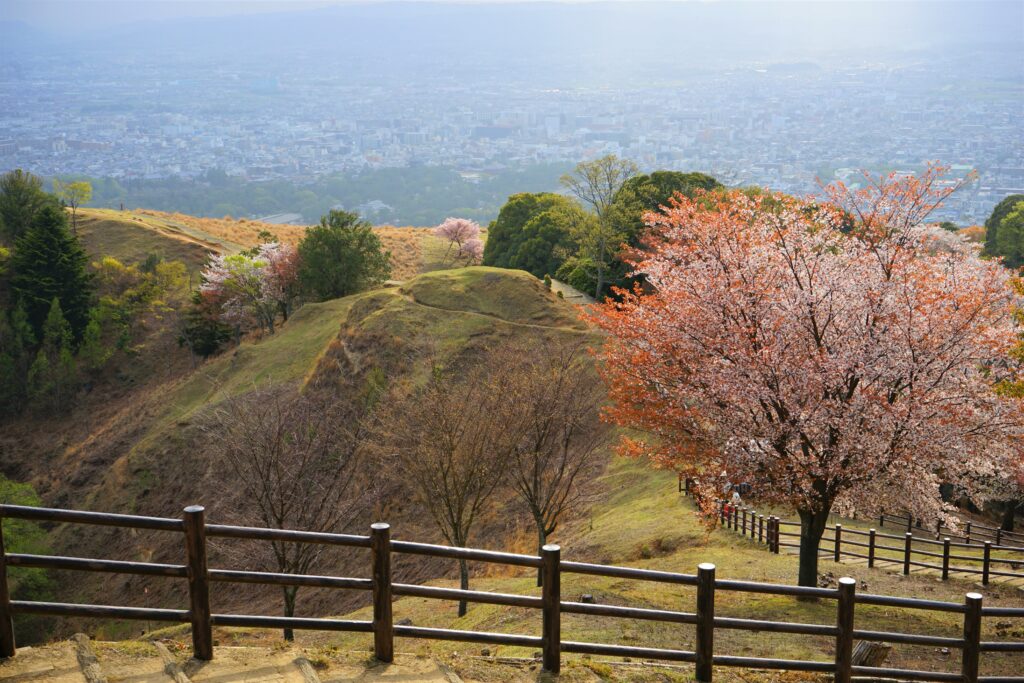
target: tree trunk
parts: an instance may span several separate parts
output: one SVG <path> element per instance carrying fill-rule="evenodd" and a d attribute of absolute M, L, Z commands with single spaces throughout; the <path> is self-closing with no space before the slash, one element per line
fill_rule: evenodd
<path fill-rule="evenodd" d="M 597 280 L 595 290 L 595 298 L 599 303 L 601 300 L 601 293 L 603 289 L 604 285 L 604 271 L 602 267 L 598 265 L 597 270 Z"/>
<path fill-rule="evenodd" d="M 284 617 L 294 617 L 294 612 L 298 586 L 283 586 L 282 589 L 284 601 Z M 294 636 L 293 629 L 286 627 L 283 631 L 283 636 L 286 641 L 294 641 Z"/>
<path fill-rule="evenodd" d="M 829 516 L 829 511 L 826 507 L 816 512 L 800 509 L 801 529 L 799 555 L 799 562 L 798 585 L 812 587 L 817 586 L 818 574 L 818 552 L 821 539 Z"/>
<path fill-rule="evenodd" d="M 468 564 L 465 559 L 459 559 L 460 587 L 463 590 L 469 590 L 469 579 Z M 467 600 L 459 600 L 458 615 L 460 617 L 465 616 L 467 612 Z"/>
<path fill-rule="evenodd" d="M 1016 500 L 1007 501 L 1000 527 L 1001 530 L 1006 531 L 1013 531 L 1015 527 L 1015 518 L 1017 509 L 1020 504 L 1020 501 Z"/>
<path fill-rule="evenodd" d="M 541 556 L 543 552 L 543 547 L 546 543 L 547 537 L 544 527 L 542 523 L 538 523 L 538 556 Z M 543 585 L 542 576 L 542 568 L 539 567 L 537 571 L 537 586 L 539 587 Z"/>

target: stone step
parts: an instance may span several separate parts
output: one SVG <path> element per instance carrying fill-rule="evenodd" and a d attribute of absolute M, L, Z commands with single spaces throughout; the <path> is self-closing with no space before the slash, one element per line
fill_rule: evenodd
<path fill-rule="evenodd" d="M 74 647 L 71 643 L 66 642 L 42 647 L 24 647 L 18 649 L 15 657 L 0 661 L 0 683 L 86 683 L 86 679 L 82 673 Z"/>

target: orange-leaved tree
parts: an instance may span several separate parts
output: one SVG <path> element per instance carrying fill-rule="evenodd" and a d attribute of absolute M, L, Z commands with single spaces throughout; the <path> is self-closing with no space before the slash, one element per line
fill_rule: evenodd
<path fill-rule="evenodd" d="M 759 499 L 796 508 L 801 520 L 799 584 L 816 584 L 818 547 L 830 510 L 868 511 L 897 506 L 921 516 L 945 514 L 938 487 L 942 481 L 975 482 L 979 473 L 996 474 L 1010 456 L 1021 427 L 1019 403 L 991 391 L 997 369 L 1016 339 L 1013 317 L 1015 299 L 1004 267 L 979 259 L 973 248 L 925 226 L 925 217 L 959 184 L 942 180 L 944 168 L 932 165 L 919 177 L 866 177 L 864 190 L 831 185 L 823 198 L 802 200 L 784 194 L 731 191 L 679 196 L 659 213 L 648 214 L 648 247 L 632 263 L 648 284 L 596 308 L 591 319 L 611 335 L 600 355 L 612 396 L 611 419 L 648 434 L 647 439 L 626 441 L 623 447 L 706 482 L 725 470 L 732 480 L 752 481 Z M 704 496 L 716 494 L 705 484 Z"/>

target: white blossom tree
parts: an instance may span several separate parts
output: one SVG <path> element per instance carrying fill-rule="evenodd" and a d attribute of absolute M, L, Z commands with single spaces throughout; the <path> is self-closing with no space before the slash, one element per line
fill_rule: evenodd
<path fill-rule="evenodd" d="M 461 260 L 468 264 L 480 263 L 483 255 L 483 242 L 480 238 L 481 229 L 477 223 L 468 219 L 450 217 L 433 229 L 433 234 L 437 237 L 448 241 L 448 246 L 442 261 L 442 266 L 455 249 L 454 259 L 457 261 Z"/>
<path fill-rule="evenodd" d="M 635 264 L 654 290 L 625 293 L 622 303 L 606 302 L 593 319 L 612 335 L 602 355 L 615 406 L 610 414 L 624 425 L 647 431 L 653 439 L 627 442 L 625 447 L 698 478 L 723 472 L 755 483 L 759 498 L 795 507 L 801 518 L 800 585 L 816 584 L 818 547 L 830 510 L 869 512 L 896 505 L 932 519 L 945 513 L 938 486 L 945 480 L 964 484 L 1005 470 L 1021 428 L 1020 403 L 992 391 L 997 367 L 1016 341 L 1009 273 L 996 262 L 981 260 L 969 245 L 949 244 L 935 250 L 923 220 L 956 185 L 941 183 L 941 169 L 932 166 L 923 176 L 874 179 L 856 193 L 841 185 L 830 187 L 824 200 L 801 200 L 781 194 L 733 192 L 680 197 L 663 213 L 649 214 L 649 250 Z"/>

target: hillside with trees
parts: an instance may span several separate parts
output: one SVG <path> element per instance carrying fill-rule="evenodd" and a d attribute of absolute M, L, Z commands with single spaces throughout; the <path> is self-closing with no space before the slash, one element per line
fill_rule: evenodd
<path fill-rule="evenodd" d="M 408 538 L 534 551 L 548 540 L 587 539 L 580 520 L 612 493 L 653 501 L 649 478 L 612 457 L 613 450 L 696 480 L 697 503 L 706 513 L 726 486 L 747 481 L 760 502 L 796 512 L 802 521 L 800 562 L 788 574 L 807 587 L 820 581 L 818 553 L 825 521 L 833 511 L 869 513 L 893 507 L 932 519 L 955 515 L 950 490 L 980 506 L 1021 499 L 1024 470 L 1016 442 L 1022 432 L 1018 282 L 956 233 L 927 225 L 927 216 L 956 187 L 940 183 L 938 166 L 919 178 L 881 177 L 865 191 L 834 184 L 825 198 L 802 199 L 758 189 L 729 190 L 705 174 L 642 173 L 612 156 L 581 164 L 563 179 L 568 195 L 515 193 L 486 231 L 472 219 L 449 217 L 432 229 L 378 229 L 351 211 L 332 210 L 311 228 L 143 212 L 126 214 L 83 208 L 64 207 L 29 174 L 5 175 L 4 228 L 0 370 L 5 373 L 2 474 L 12 481 L 4 498 L 161 516 L 176 515 L 184 501 L 203 504 L 217 522 L 327 532 L 361 531 L 374 519 L 388 519 Z M 225 542 L 211 545 L 211 562 L 273 572 L 360 575 L 363 558 L 337 549 Z M 174 563 L 180 554 L 153 531 L 127 537 L 101 527 L 78 530 L 20 529 L 17 544 L 44 542 L 58 553 Z M 18 594 L 157 607 L 180 605 L 183 588 L 140 576 L 121 581 L 89 574 L 73 584 L 18 577 Z M 224 610 L 240 605 L 265 614 L 340 614 L 362 605 L 360 595 L 294 586 L 271 590 L 237 586 L 217 594 Z M 397 577 L 414 582 L 453 576 L 464 589 L 483 577 L 470 565 L 420 557 L 396 564 Z M 551 288 L 550 270 L 599 296 L 584 316 Z M 416 258 L 396 261 L 389 246 L 413 244 Z M 48 627 L 38 622 L 20 627 L 37 635 Z M 109 636 L 123 633 L 121 624 L 105 623 Z M 611 554 L 608 538 L 590 550 Z"/>

